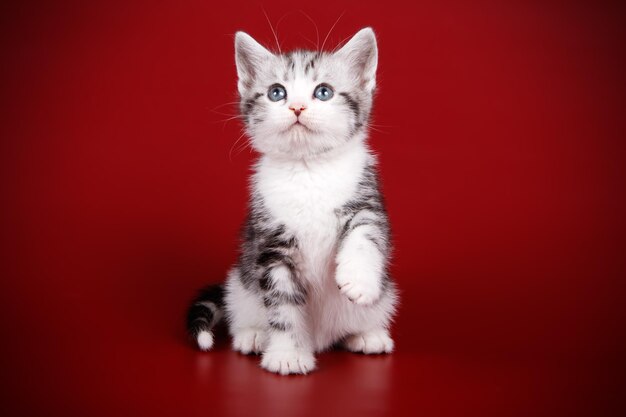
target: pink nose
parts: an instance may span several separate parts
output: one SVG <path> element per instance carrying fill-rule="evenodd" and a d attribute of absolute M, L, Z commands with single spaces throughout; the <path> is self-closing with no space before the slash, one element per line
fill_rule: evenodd
<path fill-rule="evenodd" d="M 296 103 L 292 103 L 289 107 L 294 113 L 297 117 L 298 116 L 300 115 L 302 111 L 306 109 L 306 107 L 304 104 Z"/>

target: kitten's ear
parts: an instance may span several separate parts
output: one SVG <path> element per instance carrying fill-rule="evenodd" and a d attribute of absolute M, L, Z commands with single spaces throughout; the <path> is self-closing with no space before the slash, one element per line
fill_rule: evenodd
<path fill-rule="evenodd" d="M 239 31 L 235 35 L 235 56 L 238 78 L 238 88 L 240 93 L 251 86 L 254 79 L 257 75 L 257 70 L 263 61 L 273 56 L 272 53 L 262 46 L 247 33 Z"/>
<path fill-rule="evenodd" d="M 366 27 L 358 32 L 338 51 L 335 54 L 343 59 L 348 61 L 358 75 L 365 88 L 371 92 L 374 88 L 376 83 L 375 78 L 378 60 L 377 43 L 374 32 L 370 27 Z"/>

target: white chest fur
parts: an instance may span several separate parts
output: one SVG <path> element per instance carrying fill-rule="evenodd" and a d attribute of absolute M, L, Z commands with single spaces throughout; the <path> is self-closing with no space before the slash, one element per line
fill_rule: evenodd
<path fill-rule="evenodd" d="M 320 351 L 326 349 L 345 336 L 358 333 L 379 326 L 386 326 L 395 302 L 394 296 L 386 294 L 376 306 L 363 307 L 352 302 L 338 290 L 336 276 L 337 239 L 342 226 L 338 210 L 355 197 L 365 168 L 375 161 L 362 141 L 355 141 L 336 154 L 311 161 L 283 160 L 265 156 L 258 163 L 253 180 L 254 191 L 262 197 L 264 208 L 276 225 L 283 225 L 298 239 L 299 259 L 295 259 L 302 277 L 308 284 L 308 298 L 305 308 L 304 320 L 314 351 Z"/>
<path fill-rule="evenodd" d="M 363 169 L 371 157 L 363 143 L 358 140 L 344 148 L 340 153 L 311 161 L 280 160 L 265 156 L 260 160 L 254 180 L 255 191 L 260 193 L 267 209 L 277 222 L 286 226 L 288 230 L 296 235 L 303 258 L 303 267 L 306 279 L 312 282 L 322 282 L 333 262 L 332 256 L 340 226 L 337 210 L 354 197 Z"/>

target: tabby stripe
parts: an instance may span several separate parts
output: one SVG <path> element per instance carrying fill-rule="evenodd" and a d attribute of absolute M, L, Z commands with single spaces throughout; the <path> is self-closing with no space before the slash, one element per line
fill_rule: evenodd
<path fill-rule="evenodd" d="M 251 98 L 245 100 L 242 105 L 242 113 L 244 116 L 248 116 L 252 111 L 255 105 L 257 100 L 264 95 L 261 93 L 255 93 L 255 95 Z"/>
<path fill-rule="evenodd" d="M 355 115 L 355 119 L 358 120 L 360 115 L 360 107 L 357 101 L 356 101 L 351 97 L 349 93 L 343 92 L 338 93 L 344 98 L 348 106 L 354 114 Z"/>
<path fill-rule="evenodd" d="M 290 323 L 282 322 L 283 321 L 278 321 L 274 319 L 270 319 L 269 322 L 270 327 L 274 328 L 273 329 L 285 332 L 286 331 L 291 330 L 292 326 Z"/>

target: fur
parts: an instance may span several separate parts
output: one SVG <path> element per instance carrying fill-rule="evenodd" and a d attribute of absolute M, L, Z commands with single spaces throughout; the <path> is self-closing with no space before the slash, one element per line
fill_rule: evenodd
<path fill-rule="evenodd" d="M 302 51 L 280 54 L 270 52 L 245 33 L 236 33 L 235 44 L 241 112 L 252 145 L 261 155 L 252 174 L 250 207 L 243 233 L 239 259 L 228 274 L 225 285 L 206 288 L 191 305 L 187 328 L 203 351 L 213 347 L 212 328 L 224 311 L 235 351 L 262 354 L 261 366 L 269 371 L 282 374 L 307 373 L 315 368 L 315 354 L 340 343 L 350 351 L 369 353 L 390 353 L 394 346 L 389 330 L 398 300 L 397 291 L 388 273 L 391 248 L 389 224 L 378 182 L 376 159 L 366 145 L 367 125 L 372 107 L 377 61 L 376 39 L 372 30 L 366 27 L 337 52 Z M 335 93 L 329 100 L 315 99 L 315 87 L 324 84 Z M 276 102 L 269 99 L 268 90 L 276 85 L 283 87 L 287 97 Z"/>

